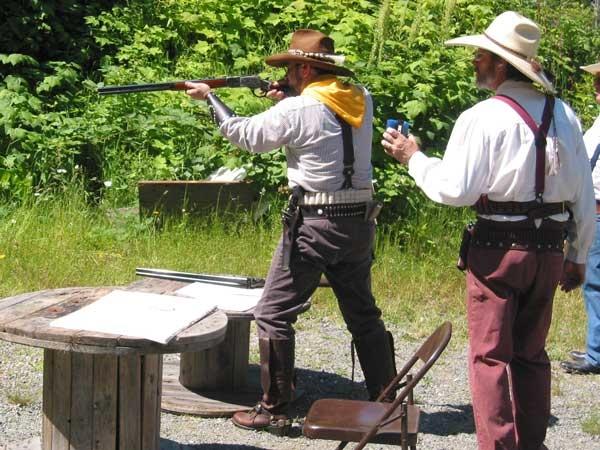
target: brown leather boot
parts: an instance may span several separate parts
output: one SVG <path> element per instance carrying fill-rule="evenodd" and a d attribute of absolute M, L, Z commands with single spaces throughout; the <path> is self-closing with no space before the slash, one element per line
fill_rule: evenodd
<path fill-rule="evenodd" d="M 390 332 L 386 331 L 384 327 L 380 327 L 370 333 L 354 338 L 354 343 L 359 361 L 363 372 L 370 400 L 374 401 L 394 377 L 397 373 L 396 368 L 394 351 L 393 338 Z M 392 401 L 395 397 L 395 391 L 394 391 L 383 401 Z"/>
<path fill-rule="evenodd" d="M 232 420 L 235 425 L 241 428 L 252 430 L 264 430 L 279 435 L 287 435 L 291 426 L 291 421 L 287 416 L 288 406 L 293 397 L 294 385 L 294 340 L 283 340 L 259 339 L 260 366 L 261 372 L 261 384 L 263 391 L 263 397 L 256 406 L 249 411 L 235 413 Z"/>

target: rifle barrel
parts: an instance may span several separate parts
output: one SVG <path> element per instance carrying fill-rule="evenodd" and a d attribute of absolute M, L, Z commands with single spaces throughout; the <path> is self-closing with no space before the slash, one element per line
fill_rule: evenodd
<path fill-rule="evenodd" d="M 173 82 L 151 83 L 124 85 L 106 86 L 98 88 L 99 95 L 118 94 L 123 94 L 141 92 L 147 92 L 167 90 L 186 90 L 185 85 L 186 81 L 193 82 L 199 82 L 207 84 L 212 88 L 231 87 L 239 87 L 262 88 L 261 82 L 268 86 L 269 82 L 264 82 L 255 76 L 249 76 L 245 77 L 231 77 L 207 79 L 172 81 Z"/>
<path fill-rule="evenodd" d="M 259 278 L 247 277 L 228 275 L 218 275 L 194 273 L 179 272 L 161 269 L 136 268 L 136 275 L 140 276 L 157 278 L 177 281 L 196 282 L 202 282 L 225 285 L 229 286 L 234 285 L 247 288 L 255 288 L 264 286 L 264 280 Z"/>
<path fill-rule="evenodd" d="M 167 82 L 163 83 L 156 83 L 138 84 L 114 86 L 107 86 L 98 88 L 98 93 L 102 95 L 111 94 L 120 94 L 140 92 L 146 92 L 166 90 L 179 90 L 185 88 L 183 87 L 179 88 L 178 85 L 183 85 L 184 82 Z"/>

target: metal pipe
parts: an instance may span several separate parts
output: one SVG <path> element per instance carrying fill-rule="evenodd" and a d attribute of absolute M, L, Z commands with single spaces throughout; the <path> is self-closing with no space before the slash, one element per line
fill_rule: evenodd
<path fill-rule="evenodd" d="M 136 268 L 136 275 L 140 276 L 164 279 L 176 281 L 195 282 L 202 282 L 223 285 L 243 287 L 248 289 L 255 288 L 259 288 L 264 286 L 265 280 L 261 278 L 248 277 L 231 275 L 217 275 L 196 273 L 180 272 L 162 269 L 140 268 Z"/>

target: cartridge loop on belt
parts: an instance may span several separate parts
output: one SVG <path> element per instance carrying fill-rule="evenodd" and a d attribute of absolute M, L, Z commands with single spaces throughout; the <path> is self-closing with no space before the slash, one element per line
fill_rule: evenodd
<path fill-rule="evenodd" d="M 317 217 L 324 218 L 347 217 L 360 216 L 365 217 L 367 208 L 366 203 L 341 204 L 321 205 L 301 205 L 300 208 L 302 215 L 305 218 Z"/>

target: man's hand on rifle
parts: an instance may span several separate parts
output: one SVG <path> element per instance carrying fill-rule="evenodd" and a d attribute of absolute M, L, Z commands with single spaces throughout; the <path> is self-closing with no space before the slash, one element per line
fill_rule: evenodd
<path fill-rule="evenodd" d="M 266 93 L 266 97 L 272 100 L 280 101 L 281 100 L 285 98 L 286 96 L 284 92 L 283 87 L 278 81 L 273 81 L 275 82 L 272 82 L 270 87 L 271 89 Z"/>
<path fill-rule="evenodd" d="M 194 99 L 199 100 L 206 100 L 208 95 L 211 91 L 211 87 L 204 83 L 198 83 L 187 81 L 185 83 L 186 90 L 186 94 Z"/>
<path fill-rule="evenodd" d="M 206 100 L 208 95 L 211 91 L 211 87 L 207 83 L 189 81 L 185 81 L 184 86 L 185 84 L 186 94 L 187 94 L 194 99 L 199 100 Z M 286 87 L 285 82 L 279 81 L 275 81 L 270 84 L 269 89 L 266 93 L 266 97 L 278 101 L 286 97 L 286 93 L 285 91 Z"/>

